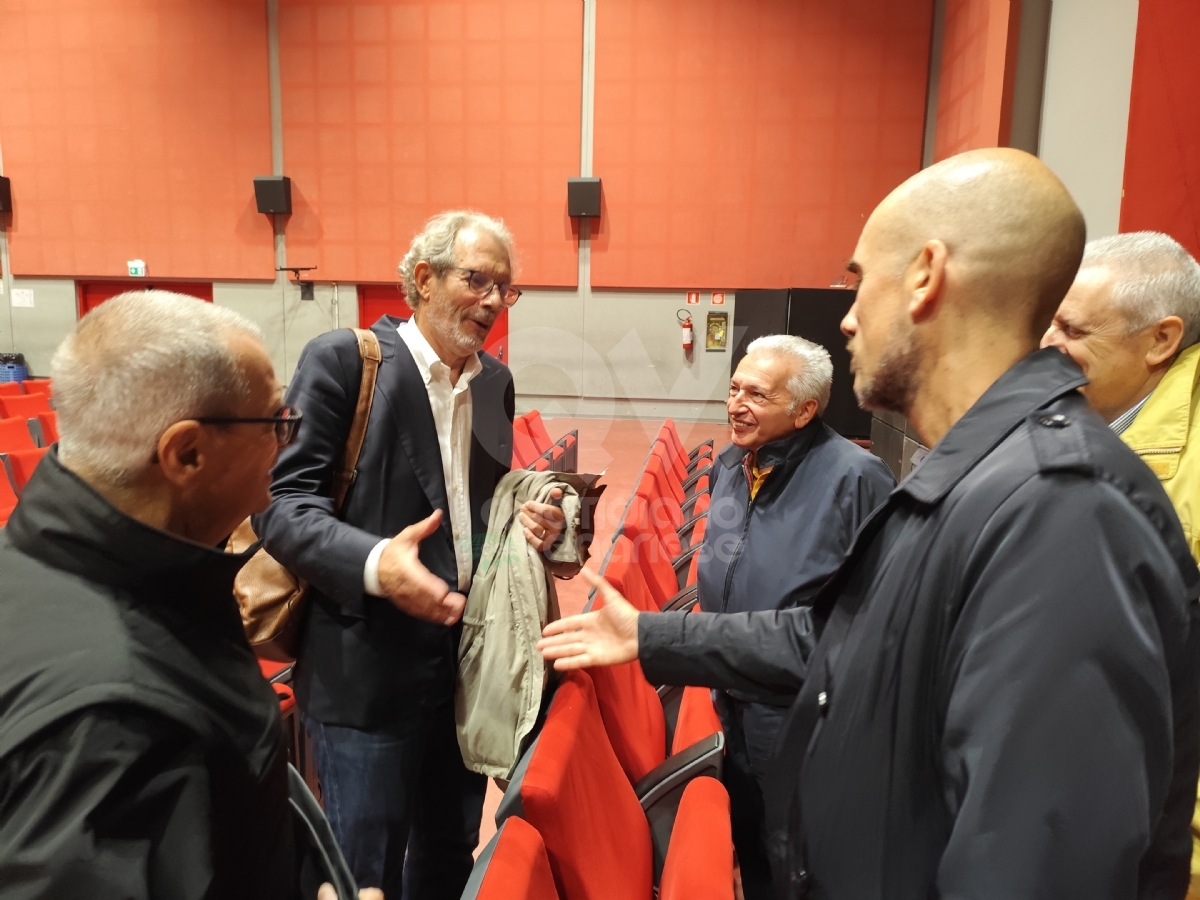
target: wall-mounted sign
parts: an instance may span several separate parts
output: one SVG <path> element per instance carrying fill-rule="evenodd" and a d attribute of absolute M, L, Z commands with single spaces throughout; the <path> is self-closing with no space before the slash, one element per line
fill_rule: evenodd
<path fill-rule="evenodd" d="M 725 292 L 713 292 L 710 299 L 712 305 L 725 305 Z"/>
<path fill-rule="evenodd" d="M 26 289 L 14 288 L 11 293 L 11 307 L 17 307 L 34 308 L 34 289 Z"/>
<path fill-rule="evenodd" d="M 727 336 L 728 314 L 724 312 L 709 312 L 707 316 L 706 333 L 706 351 L 724 351 L 727 347 Z"/>
<path fill-rule="evenodd" d="M 127 261 L 128 273 L 130 277 L 145 277 L 147 273 L 147 269 L 145 261 L 140 259 L 136 259 Z"/>
<path fill-rule="evenodd" d="M 698 305 L 700 302 L 700 291 L 691 291 L 687 293 L 687 305 Z"/>

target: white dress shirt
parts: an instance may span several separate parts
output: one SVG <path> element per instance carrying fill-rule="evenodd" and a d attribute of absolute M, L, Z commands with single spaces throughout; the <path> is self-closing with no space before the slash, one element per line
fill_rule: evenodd
<path fill-rule="evenodd" d="M 469 383 L 483 369 L 477 354 L 471 354 L 456 384 L 451 383 L 451 370 L 439 357 L 411 318 L 398 326 L 398 333 L 410 350 L 426 386 L 438 440 L 457 566 L 457 585 L 451 586 L 460 591 L 468 590 L 471 580 L 473 556 L 469 484 L 469 474 L 473 408 Z M 378 579 L 379 558 L 390 539 L 383 539 L 371 552 L 364 568 L 364 591 L 375 596 L 382 596 L 383 592 Z"/>

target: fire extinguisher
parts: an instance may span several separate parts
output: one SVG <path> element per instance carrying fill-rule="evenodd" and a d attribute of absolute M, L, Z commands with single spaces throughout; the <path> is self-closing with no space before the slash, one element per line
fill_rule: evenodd
<path fill-rule="evenodd" d="M 691 316 L 686 310 L 678 310 L 677 317 L 680 323 L 682 331 L 682 346 L 685 351 L 691 351 L 693 347 L 694 339 Z"/>

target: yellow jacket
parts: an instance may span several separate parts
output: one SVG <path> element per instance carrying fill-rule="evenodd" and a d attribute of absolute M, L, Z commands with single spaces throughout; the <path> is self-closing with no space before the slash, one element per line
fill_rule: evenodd
<path fill-rule="evenodd" d="M 1200 372 L 1200 343 L 1180 354 L 1122 437 L 1159 478 L 1177 513 L 1193 556 L 1200 562 L 1200 417 L 1197 413 L 1200 391 L 1196 390 L 1197 376 Z M 1189 898 L 1200 897 L 1200 799 L 1192 823 L 1193 846 L 1192 867 L 1192 885 Z"/>

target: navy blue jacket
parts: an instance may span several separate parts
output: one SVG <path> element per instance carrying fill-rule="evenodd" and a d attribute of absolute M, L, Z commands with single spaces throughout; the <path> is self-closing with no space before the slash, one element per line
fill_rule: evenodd
<path fill-rule="evenodd" d="M 781 609 L 807 604 L 840 565 L 861 522 L 886 499 L 895 484 L 892 474 L 883 462 L 814 418 L 807 426 L 758 450 L 758 467 L 774 466 L 754 500 L 750 500 L 745 450 L 732 444 L 722 450 L 716 463 L 706 530 L 698 568 L 699 606 L 706 612 L 742 612 Z"/>

